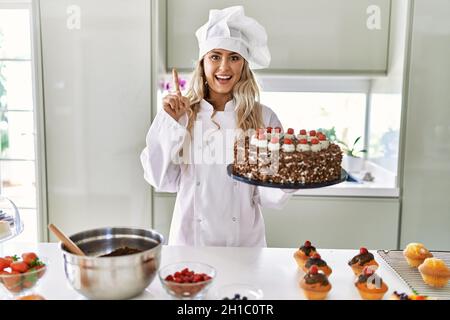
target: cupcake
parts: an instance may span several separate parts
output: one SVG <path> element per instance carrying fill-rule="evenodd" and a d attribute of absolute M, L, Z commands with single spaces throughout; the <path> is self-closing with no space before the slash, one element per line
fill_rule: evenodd
<path fill-rule="evenodd" d="M 446 286 L 448 281 L 450 278 L 450 270 L 447 266 L 443 260 L 435 258 L 427 258 L 418 268 L 419 271 L 425 283 L 431 286 L 436 287 L 442 287 Z"/>
<path fill-rule="evenodd" d="M 299 248 L 294 254 L 294 257 L 300 269 L 303 269 L 307 259 L 313 255 L 313 254 L 317 253 L 316 248 L 312 246 L 310 241 L 305 241 L 304 245 Z"/>
<path fill-rule="evenodd" d="M 365 267 L 369 267 L 374 270 L 378 269 L 378 264 L 375 260 L 373 254 L 369 252 L 366 248 L 362 247 L 361 249 L 360 247 L 360 253 L 351 259 L 348 263 L 348 264 L 352 269 L 355 275 L 359 275 Z"/>
<path fill-rule="evenodd" d="M 377 275 L 373 269 L 369 267 L 364 268 L 362 272 L 358 277 L 355 283 L 355 285 L 362 299 L 367 300 L 378 300 L 382 299 L 384 295 L 388 290 L 388 286 L 383 282 L 382 278 Z"/>
<path fill-rule="evenodd" d="M 322 261 L 320 254 L 316 253 L 307 259 L 303 269 L 306 273 L 313 265 L 317 266 L 320 271 L 321 271 L 329 277 L 332 272 L 332 270 L 327 264 L 323 259 Z"/>
<path fill-rule="evenodd" d="M 300 286 L 303 290 L 306 297 L 310 300 L 321 300 L 325 299 L 328 293 L 332 287 L 328 280 L 327 276 L 324 273 L 320 272 L 317 266 L 313 265 L 306 274 L 300 281 Z"/>
<path fill-rule="evenodd" d="M 419 243 L 411 243 L 407 245 L 408 246 L 404 249 L 403 253 L 408 263 L 411 267 L 417 267 L 424 262 L 425 258 L 429 258 L 434 256 L 427 250 L 423 244 Z"/>

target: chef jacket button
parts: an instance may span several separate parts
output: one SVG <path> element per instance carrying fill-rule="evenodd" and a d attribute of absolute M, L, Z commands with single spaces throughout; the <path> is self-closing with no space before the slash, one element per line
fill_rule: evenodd
<path fill-rule="evenodd" d="M 196 185 L 199 186 L 200 186 L 200 182 L 197 182 Z"/>
<path fill-rule="evenodd" d="M 237 218 L 236 220 L 236 217 L 233 217 L 232 220 L 234 222 L 236 222 Z"/>
<path fill-rule="evenodd" d="M 234 186 L 237 186 L 238 185 L 236 181 L 234 182 Z"/>

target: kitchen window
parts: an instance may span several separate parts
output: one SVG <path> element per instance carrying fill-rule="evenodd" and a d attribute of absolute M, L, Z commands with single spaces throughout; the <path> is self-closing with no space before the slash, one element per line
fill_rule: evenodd
<path fill-rule="evenodd" d="M 397 173 L 399 149 L 399 133 L 402 101 L 400 94 L 380 94 L 370 92 L 374 80 L 369 78 L 335 77 L 307 77 L 287 75 L 271 75 L 261 74 L 256 77 L 261 86 L 261 94 L 260 101 L 272 109 L 277 115 L 285 128 L 293 128 L 297 132 L 301 129 L 311 130 L 320 129 L 332 139 L 343 141 L 350 149 L 354 147 L 354 154 L 365 160 L 358 171 L 350 172 L 356 183 L 344 185 L 340 184 L 333 188 L 378 188 L 395 190 L 382 193 L 368 193 L 364 195 L 387 196 L 397 196 Z M 158 110 L 162 109 L 161 100 L 171 89 L 171 74 L 167 74 L 162 82 L 158 91 Z M 190 74 L 179 74 L 183 84 L 182 93 L 186 93 Z M 365 149 L 367 152 L 358 152 Z"/>
<path fill-rule="evenodd" d="M 0 139 L 1 143 L 0 152 L 0 193 L 9 198 L 17 205 L 24 223 L 24 230 L 22 234 L 10 241 L 19 242 L 34 242 L 38 240 L 36 179 L 35 152 L 35 132 L 32 72 L 33 63 L 32 58 L 31 19 L 31 8 L 29 3 L 2 3 L 0 5 Z"/>

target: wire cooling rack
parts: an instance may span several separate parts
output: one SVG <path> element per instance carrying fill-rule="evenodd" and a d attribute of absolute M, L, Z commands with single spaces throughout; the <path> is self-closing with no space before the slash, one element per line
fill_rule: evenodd
<path fill-rule="evenodd" d="M 424 282 L 418 269 L 409 266 L 401 250 L 379 250 L 378 253 L 381 257 L 393 270 L 414 292 L 420 295 L 424 295 L 440 299 L 450 299 L 450 284 L 448 284 L 442 288 L 431 287 Z M 450 252 L 442 251 L 431 251 L 431 252 L 435 258 L 441 259 L 448 265 L 450 265 Z"/>

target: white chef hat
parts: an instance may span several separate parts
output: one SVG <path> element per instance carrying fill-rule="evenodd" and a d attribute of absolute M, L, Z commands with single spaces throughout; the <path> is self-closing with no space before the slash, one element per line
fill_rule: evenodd
<path fill-rule="evenodd" d="M 219 10 L 210 10 L 208 22 L 201 27 L 195 32 L 199 43 L 199 59 L 201 59 L 205 54 L 214 49 L 223 49 L 239 53 L 245 59 L 249 62 L 250 68 L 255 69 L 260 69 L 268 67 L 271 59 L 271 56 L 267 44 L 267 34 L 263 26 L 252 18 L 245 16 L 243 6 L 234 6 Z"/>

